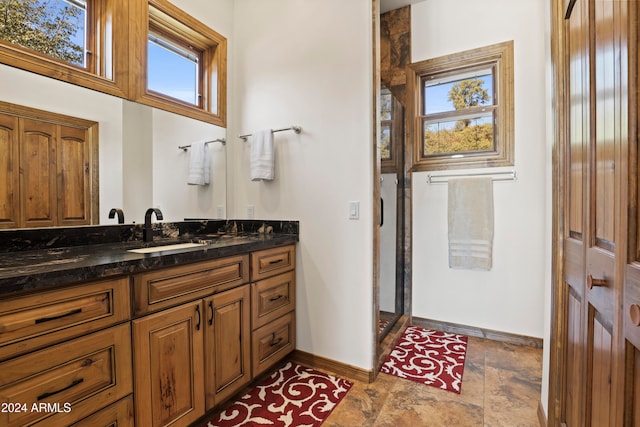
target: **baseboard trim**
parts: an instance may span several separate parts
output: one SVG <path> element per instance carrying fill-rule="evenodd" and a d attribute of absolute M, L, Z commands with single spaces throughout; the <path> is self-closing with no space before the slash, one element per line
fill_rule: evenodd
<path fill-rule="evenodd" d="M 516 345 L 527 346 L 537 348 L 543 348 L 543 339 L 515 334 L 487 329 L 464 325 L 428 319 L 420 318 L 413 316 L 411 324 L 425 328 L 432 329 L 453 333 L 498 341 Z"/>
<path fill-rule="evenodd" d="M 547 427 L 547 418 L 544 409 L 541 402 L 539 400 L 538 404 L 537 413 L 540 426 L 541 427 Z"/>
<path fill-rule="evenodd" d="M 363 369 L 320 356 L 316 355 L 296 349 L 290 354 L 289 359 L 307 367 L 323 371 L 327 371 L 341 377 L 345 377 L 352 380 L 368 383 L 373 382 L 375 378 L 373 371 Z"/>

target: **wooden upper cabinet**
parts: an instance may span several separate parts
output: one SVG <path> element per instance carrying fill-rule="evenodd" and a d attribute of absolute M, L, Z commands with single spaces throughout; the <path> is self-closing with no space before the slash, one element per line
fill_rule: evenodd
<path fill-rule="evenodd" d="M 55 210 L 56 203 L 55 198 L 57 193 L 56 182 L 56 166 L 57 125 L 28 119 L 21 119 L 20 146 L 21 192 L 20 204 L 23 219 L 22 226 L 29 227 L 43 227 L 55 225 Z"/>
<path fill-rule="evenodd" d="M 58 219 L 59 225 L 76 225 L 89 224 L 91 219 L 90 204 L 90 156 L 87 130 L 64 126 L 60 126 L 60 135 L 58 147 L 58 164 L 63 165 L 58 174 L 58 189 L 57 195 Z"/>
<path fill-rule="evenodd" d="M 0 228 L 17 228 L 18 222 L 19 205 L 18 198 L 19 177 L 18 158 L 18 117 L 0 115 Z"/>
<path fill-rule="evenodd" d="M 0 102 L 0 181 L 0 228 L 13 228 L 86 225 L 98 223 L 98 194 L 97 123 Z"/>

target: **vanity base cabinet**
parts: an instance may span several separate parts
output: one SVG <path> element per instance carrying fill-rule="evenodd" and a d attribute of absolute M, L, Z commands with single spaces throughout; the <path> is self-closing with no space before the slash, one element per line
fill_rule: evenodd
<path fill-rule="evenodd" d="M 7 411 L 0 411 L 0 425 L 8 427 L 32 425 L 40 421 L 42 425 L 69 425 L 132 393 L 131 370 L 131 336 L 130 327 L 127 323 L 97 332 L 23 356 L 0 363 L 0 400 Z"/>
<path fill-rule="evenodd" d="M 243 285 L 206 298 L 148 315 L 133 321 L 134 362 L 135 370 L 135 404 L 136 424 L 142 426 L 188 426 L 220 402 L 230 397 L 251 381 L 250 338 L 250 294 L 249 285 Z"/>

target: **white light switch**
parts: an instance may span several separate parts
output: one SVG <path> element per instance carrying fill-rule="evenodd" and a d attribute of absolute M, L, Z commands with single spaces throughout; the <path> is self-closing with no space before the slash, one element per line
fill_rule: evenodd
<path fill-rule="evenodd" d="M 254 205 L 248 205 L 247 208 L 247 218 L 250 219 L 254 219 L 255 213 L 255 209 Z"/>
<path fill-rule="evenodd" d="M 357 201 L 352 201 L 350 202 L 349 203 L 349 219 L 356 220 L 360 219 L 359 218 L 359 202 Z"/>
<path fill-rule="evenodd" d="M 224 217 L 224 207 L 220 205 L 218 206 L 217 207 L 217 218 L 219 219 L 223 219 Z"/>

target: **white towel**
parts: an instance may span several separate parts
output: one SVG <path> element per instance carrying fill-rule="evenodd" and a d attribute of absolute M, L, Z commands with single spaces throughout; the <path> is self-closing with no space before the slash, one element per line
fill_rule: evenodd
<path fill-rule="evenodd" d="M 448 179 L 448 223 L 449 253 L 449 267 L 455 269 L 484 270 L 490 270 L 492 266 L 492 249 L 494 230 L 493 186 L 491 177 L 483 177 L 479 178 L 464 178 Z"/>
<path fill-rule="evenodd" d="M 252 181 L 267 180 L 274 180 L 274 153 L 273 134 L 271 129 L 254 132 L 252 135 L 250 158 L 250 176 Z"/>
<path fill-rule="evenodd" d="M 208 144 L 204 142 L 196 142 L 191 144 L 190 151 L 190 158 L 187 183 L 190 185 L 208 185 L 210 181 L 210 158 L 208 150 Z"/>

